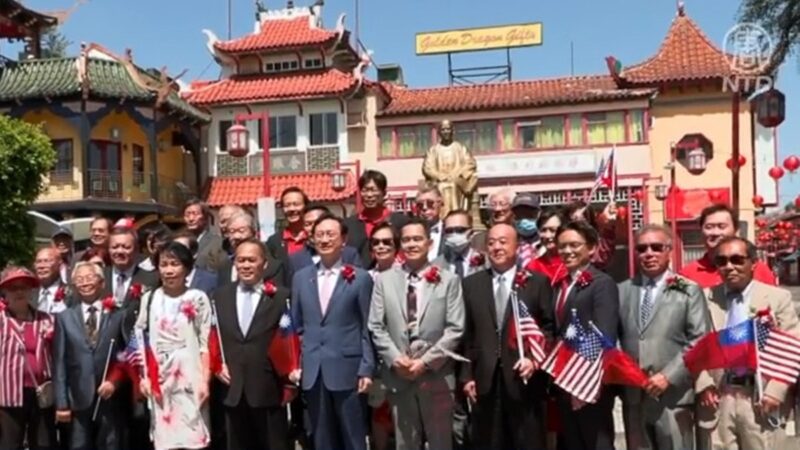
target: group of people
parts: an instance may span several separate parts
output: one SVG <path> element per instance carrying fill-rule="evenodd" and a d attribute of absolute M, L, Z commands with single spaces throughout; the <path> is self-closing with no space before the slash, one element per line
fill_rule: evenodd
<path fill-rule="evenodd" d="M 53 245 L 38 250 L 32 270 L 8 266 L 0 279 L 0 449 L 180 449 L 291 449 L 295 444 L 319 450 L 334 449 L 429 449 L 614 449 L 615 430 L 612 410 L 615 398 L 622 398 L 627 449 L 780 448 L 794 388 L 769 382 L 758 396 L 756 375 L 745 368 L 691 376 L 684 363 L 683 354 L 705 334 L 746 321 L 755 311 L 770 310 L 778 327 L 800 339 L 800 327 L 789 293 L 774 286 L 775 278 L 746 239 L 737 237 L 738 214 L 724 205 L 709 206 L 699 218 L 708 253 L 676 274 L 670 269 L 674 236 L 662 225 L 646 225 L 636 234 L 637 276 L 618 284 L 607 273 L 616 245 L 616 208 L 612 202 L 599 214 L 583 203 L 542 209 L 537 195 L 500 191 L 490 196 L 488 230 L 479 230 L 469 210 L 442 211 L 442 194 L 430 186 L 418 192 L 414 216 L 392 211 L 384 204 L 388 180 L 380 172 L 367 170 L 358 181 L 362 207 L 351 217 L 341 218 L 309 200 L 300 188 L 285 189 L 280 199 L 285 225 L 273 236 L 259 238 L 254 217 L 240 206 L 223 206 L 217 213 L 218 235 L 210 209 L 200 201 L 190 201 L 183 210 L 185 229 L 176 233 L 159 223 L 142 240 L 129 222 L 96 218 L 92 224 L 90 249 L 74 255 L 68 230 L 53 235 Z M 554 384 L 530 350 L 516 347 L 520 309 L 525 311 L 544 337 L 547 352 L 569 332 L 572 320 L 595 327 L 636 361 L 647 376 L 645 387 L 603 386 L 597 402 L 583 402 Z M 277 361 L 272 349 L 277 340 L 294 333 L 300 336 L 295 361 Z"/>

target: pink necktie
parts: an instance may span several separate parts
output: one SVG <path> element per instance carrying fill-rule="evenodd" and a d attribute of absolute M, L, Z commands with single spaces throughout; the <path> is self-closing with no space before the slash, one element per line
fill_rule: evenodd
<path fill-rule="evenodd" d="M 332 271 L 326 269 L 323 272 L 321 288 L 319 298 L 320 296 L 320 303 L 322 314 L 325 315 L 330 302 L 334 284 L 333 281 L 334 279 Z"/>

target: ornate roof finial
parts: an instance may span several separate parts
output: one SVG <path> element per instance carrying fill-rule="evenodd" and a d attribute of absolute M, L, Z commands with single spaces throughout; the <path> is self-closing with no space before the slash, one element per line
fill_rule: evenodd
<path fill-rule="evenodd" d="M 677 10 L 678 16 L 682 16 L 681 17 L 685 16 L 685 5 L 684 1 L 680 0 L 677 3 Z"/>
<path fill-rule="evenodd" d="M 292 0 L 287 0 L 287 9 L 293 9 L 294 7 L 294 1 Z"/>

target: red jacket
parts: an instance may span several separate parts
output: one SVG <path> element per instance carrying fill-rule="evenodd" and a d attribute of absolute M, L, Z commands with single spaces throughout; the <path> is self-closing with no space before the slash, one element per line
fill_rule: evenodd
<path fill-rule="evenodd" d="M 723 283 L 721 276 L 711 260 L 709 253 L 706 253 L 703 257 L 682 268 L 679 274 L 695 282 L 702 288 L 710 288 Z M 754 279 L 763 283 L 771 285 L 777 285 L 777 280 L 771 269 L 763 261 L 757 261 L 754 266 Z"/>

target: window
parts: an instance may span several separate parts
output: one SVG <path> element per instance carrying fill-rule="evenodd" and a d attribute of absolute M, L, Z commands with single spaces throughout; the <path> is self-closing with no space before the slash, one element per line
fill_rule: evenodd
<path fill-rule="evenodd" d="M 624 142 L 625 138 L 625 125 L 623 112 L 610 112 L 592 113 L 586 115 L 587 126 L 588 144 L 611 144 Z"/>
<path fill-rule="evenodd" d="M 308 69 L 319 68 L 323 67 L 323 62 L 321 58 L 310 58 L 304 60 L 304 68 Z"/>
<path fill-rule="evenodd" d="M 228 129 L 232 126 L 233 122 L 229 120 L 223 120 L 218 122 L 218 144 L 219 152 L 227 152 L 228 148 L 227 137 L 227 133 Z"/>
<path fill-rule="evenodd" d="M 295 116 L 275 116 L 269 118 L 269 144 L 270 148 L 296 148 L 297 144 L 297 129 Z M 261 148 L 261 122 L 259 119 L 259 133 L 258 131 L 259 140 L 258 147 Z"/>
<path fill-rule="evenodd" d="M 579 146 L 584 144 L 583 129 L 583 118 L 581 114 L 570 114 L 569 117 L 569 146 Z"/>
<path fill-rule="evenodd" d="M 545 117 L 538 120 L 517 123 L 520 141 L 519 146 L 524 149 L 550 148 L 559 147 L 563 147 L 565 143 L 564 132 L 564 121 L 562 117 Z"/>
<path fill-rule="evenodd" d="M 502 149 L 507 151 L 517 149 L 516 140 L 516 121 L 512 119 L 513 120 L 505 120 L 501 121 L 501 125 L 502 133 L 501 137 L 503 146 Z"/>
<path fill-rule="evenodd" d="M 297 60 L 286 60 L 288 61 L 269 62 L 265 64 L 265 73 L 273 73 L 286 72 L 291 71 L 298 70 L 299 64 Z"/>
<path fill-rule="evenodd" d="M 498 150 L 497 131 L 497 121 L 481 121 L 483 122 L 460 123 L 455 125 L 455 140 L 460 141 L 469 150 L 475 154 L 488 153 L 492 153 Z"/>
<path fill-rule="evenodd" d="M 378 135 L 380 143 L 380 157 L 393 157 L 394 155 L 393 128 L 389 127 L 383 127 L 378 129 Z"/>
<path fill-rule="evenodd" d="M 431 146 L 431 136 L 432 130 L 430 125 L 415 125 L 407 126 L 397 127 L 398 150 L 397 157 L 423 157 Z"/>
<path fill-rule="evenodd" d="M 310 128 L 310 144 L 313 146 L 328 145 L 338 145 L 338 117 L 337 113 L 321 113 L 317 114 L 310 114 L 309 118 Z"/>
<path fill-rule="evenodd" d="M 57 159 L 55 165 L 52 170 L 50 176 L 50 180 L 55 183 L 60 182 L 68 182 L 72 180 L 73 172 L 73 142 L 70 138 L 63 140 L 53 140 L 52 145 L 56 152 Z"/>
<path fill-rule="evenodd" d="M 644 123 L 644 119 L 645 115 L 643 110 L 632 110 L 629 115 L 630 125 L 630 140 L 633 142 L 646 142 L 645 133 L 646 124 Z"/>
<path fill-rule="evenodd" d="M 145 169 L 144 160 L 144 149 L 141 145 L 133 144 L 132 147 L 133 173 L 133 186 L 142 186 L 144 183 L 144 173 Z"/>

